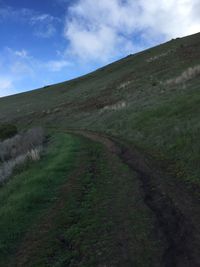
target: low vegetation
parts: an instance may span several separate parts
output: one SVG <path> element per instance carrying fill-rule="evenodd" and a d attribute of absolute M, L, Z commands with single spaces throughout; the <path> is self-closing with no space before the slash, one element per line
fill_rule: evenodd
<path fill-rule="evenodd" d="M 29 160 L 30 161 L 35 161 L 40 159 L 40 153 L 41 153 L 45 136 L 42 128 L 33 128 L 25 132 L 20 133 L 12 137 L 1 142 L 0 143 L 0 184 L 5 183 L 6 180 L 12 175 L 13 171 L 17 166 L 21 165 Z"/>
<path fill-rule="evenodd" d="M 12 124 L 8 124 L 4 123 L 6 124 L 0 124 L 0 141 L 11 137 L 17 134 L 18 131 L 16 125 Z"/>
<path fill-rule="evenodd" d="M 124 266 L 142 266 L 146 267 L 151 266 L 159 267 L 157 258 L 163 250 L 155 243 L 154 229 L 149 227 L 152 223 L 152 215 L 144 204 L 143 200 L 140 196 L 140 185 L 135 172 L 131 172 L 116 156 L 110 153 L 101 145 L 83 138 L 74 137 L 64 134 L 56 134 L 51 141 L 44 157 L 39 161 L 27 167 L 20 173 L 14 176 L 0 191 L 0 214 L 1 218 L 0 225 L 0 266 L 13 267 L 38 267 L 89 266 L 121 266 L 122 261 Z"/>

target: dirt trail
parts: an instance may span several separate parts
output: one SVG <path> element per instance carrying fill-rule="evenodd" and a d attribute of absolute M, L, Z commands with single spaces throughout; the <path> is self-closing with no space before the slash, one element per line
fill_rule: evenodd
<path fill-rule="evenodd" d="M 94 141 L 102 143 L 110 152 L 115 154 L 131 169 L 137 172 L 139 178 L 143 189 L 143 196 L 146 204 L 154 214 L 157 228 L 161 233 L 165 249 L 162 260 L 163 261 L 161 266 L 170 267 L 200 267 L 200 257 L 199 253 L 200 243 L 200 230 L 199 232 L 200 217 L 199 200 L 190 194 L 182 183 L 163 173 L 148 159 L 137 150 L 135 148 L 126 146 L 114 138 L 94 132 L 82 130 L 67 130 L 66 132 L 82 136 Z"/>

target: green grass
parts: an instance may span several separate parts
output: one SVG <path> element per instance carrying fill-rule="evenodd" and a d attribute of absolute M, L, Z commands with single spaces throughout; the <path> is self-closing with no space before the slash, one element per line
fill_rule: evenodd
<path fill-rule="evenodd" d="M 71 177 L 66 178 L 69 171 L 69 156 L 71 161 L 74 155 L 67 148 L 68 155 L 65 167 L 63 165 L 64 158 L 62 154 L 62 173 L 65 172 L 65 180 L 63 180 L 63 175 L 58 176 L 58 167 L 56 167 L 56 174 L 59 179 L 56 184 L 48 181 L 48 192 L 40 185 L 37 189 L 37 201 L 29 198 L 19 197 L 24 202 L 31 202 L 32 210 L 23 208 L 19 215 L 18 205 L 14 205 L 14 212 L 18 214 L 5 237 L 7 244 L 6 251 L 13 254 L 10 265 L 4 259 L 3 266 L 50 267 L 57 267 L 72 266 L 89 267 L 105 265 L 112 266 L 137 266 L 146 267 L 159 265 L 163 247 L 159 240 L 156 241 L 155 230 L 153 226 L 154 215 L 146 206 L 141 198 L 140 183 L 136 175 L 114 155 L 107 152 L 103 146 L 85 139 L 75 139 L 79 159 L 76 163 L 75 171 Z M 23 230 L 18 231 L 19 238 L 15 238 L 15 244 L 11 243 L 9 236 L 16 232 L 19 225 Z M 64 144 L 71 149 L 75 145 L 69 136 Z M 23 192 L 29 195 L 36 189 L 24 188 L 21 181 Z M 18 243 L 21 248 L 21 253 L 14 254 L 13 249 Z M 58 196 L 57 187 L 65 181 L 65 183 L 59 190 L 59 197 L 56 201 L 54 196 Z M 25 240 L 19 237 L 25 234 L 29 237 Z M 122 246 L 126 247 L 125 256 L 122 252 Z M 18 199 L 18 194 L 13 192 L 13 196 Z M 1 229 L 5 229 L 6 225 L 1 225 Z M 40 179 L 37 175 L 32 180 Z M 55 170 L 55 166 L 51 166 L 51 170 Z M 32 172 L 32 168 L 26 171 Z M 38 189 L 42 194 L 42 200 Z M 17 219 L 20 214 L 21 220 Z M 13 222 L 10 217 L 9 223 Z M 11 252 L 7 249 L 12 247 Z M 44 201 L 48 197 L 48 202 Z M 22 172 L 21 176 L 26 174 Z"/>
<path fill-rule="evenodd" d="M 75 160 L 76 150 L 78 143 L 75 139 L 65 135 L 60 135 L 58 134 L 51 142 L 49 149 L 40 161 L 36 163 L 31 163 L 30 166 L 26 166 L 24 170 L 18 174 L 17 174 L 4 186 L 0 190 L 0 200 L 1 204 L 0 211 L 0 266 L 8 266 L 7 263 L 22 240 L 24 235 L 33 223 L 37 221 L 38 217 L 54 202 L 55 197 L 57 197 L 59 186 L 66 181 L 71 170 L 73 169 Z"/>
<path fill-rule="evenodd" d="M 166 167 L 172 163 L 177 165 L 174 170 L 174 174 L 179 176 L 180 179 L 200 185 L 199 175 L 200 169 L 198 161 L 199 157 L 200 145 L 198 141 L 200 128 L 199 118 L 200 110 L 200 97 L 199 90 L 190 88 L 191 89 L 182 94 L 175 94 L 169 98 L 161 98 L 159 102 L 150 107 L 148 106 L 140 110 L 135 110 L 131 107 L 128 109 L 112 115 L 112 123 L 110 117 L 105 121 L 99 120 L 96 129 L 100 128 L 111 134 L 116 134 L 133 144 L 137 144 L 137 146 L 148 152 L 158 160 L 162 159 L 166 163 Z"/>

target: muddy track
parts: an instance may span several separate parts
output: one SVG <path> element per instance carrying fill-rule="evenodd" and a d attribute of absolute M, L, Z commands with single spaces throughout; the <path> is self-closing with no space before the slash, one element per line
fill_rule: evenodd
<path fill-rule="evenodd" d="M 137 173 L 140 180 L 143 191 L 143 196 L 145 203 L 155 216 L 155 228 L 159 234 L 164 246 L 163 252 L 161 266 L 168 267 L 200 267 L 200 262 L 199 250 L 200 246 L 200 235 L 198 227 L 200 222 L 199 201 L 188 194 L 183 185 L 179 184 L 177 185 L 177 181 L 173 181 L 173 177 L 169 178 L 154 166 L 154 164 L 137 150 L 135 148 L 122 144 L 122 142 L 114 138 L 94 132 L 82 130 L 67 130 L 66 132 L 82 136 L 94 141 L 102 143 L 110 152 L 115 154 L 122 160 L 124 164 L 128 165 L 130 169 Z"/>

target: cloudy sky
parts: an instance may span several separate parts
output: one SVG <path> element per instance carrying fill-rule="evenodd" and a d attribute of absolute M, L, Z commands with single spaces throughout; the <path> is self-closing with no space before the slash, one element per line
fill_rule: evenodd
<path fill-rule="evenodd" d="M 0 97 L 24 91 L 67 80 L 79 76 L 120 58 L 174 38 L 192 34 L 200 31 L 200 0 L 194 0 L 75 0 L 0 0 Z"/>

